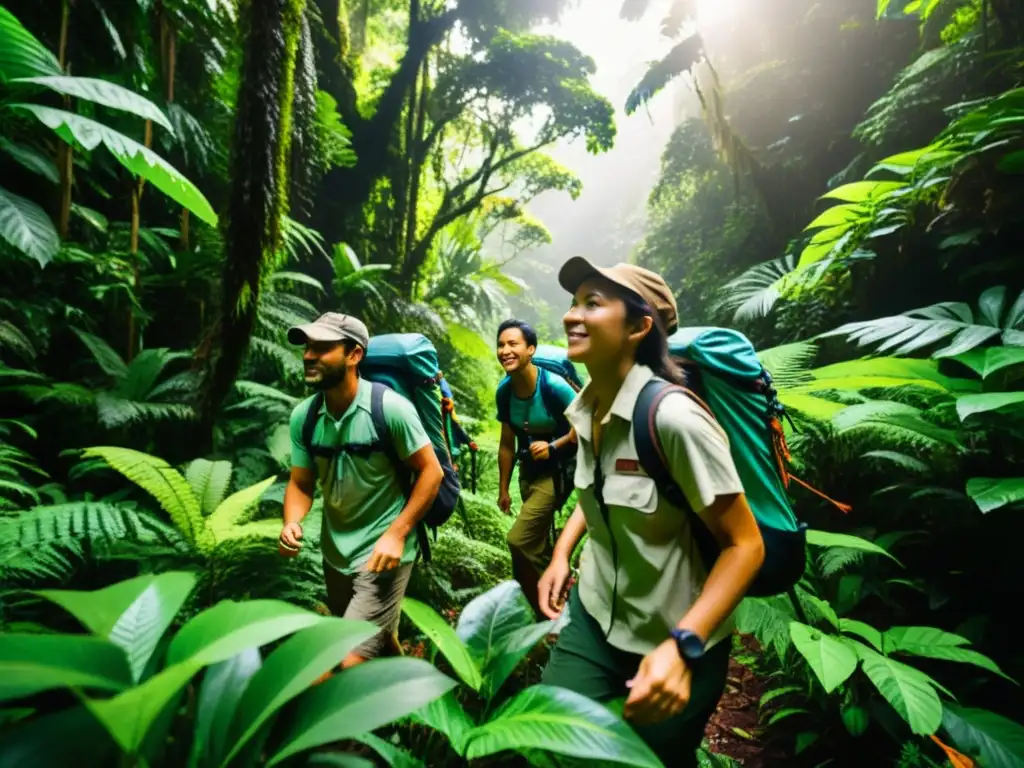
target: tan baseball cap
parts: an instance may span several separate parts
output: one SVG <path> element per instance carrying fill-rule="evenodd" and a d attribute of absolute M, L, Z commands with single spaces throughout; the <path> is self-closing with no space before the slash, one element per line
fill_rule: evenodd
<path fill-rule="evenodd" d="M 672 334 L 678 327 L 677 305 L 672 291 L 662 277 L 656 273 L 638 266 L 621 262 L 610 267 L 602 268 L 596 267 L 582 257 L 572 257 L 561 267 L 559 274 L 559 282 L 564 289 L 573 294 L 586 280 L 596 276 L 602 277 L 636 294 L 647 304 L 658 313 L 667 333 Z"/>
<path fill-rule="evenodd" d="M 314 322 L 289 328 L 287 336 L 289 342 L 298 345 L 305 345 L 308 341 L 321 342 L 338 342 L 346 339 L 354 341 L 365 349 L 369 343 L 369 333 L 365 323 L 353 317 L 339 313 L 329 312 L 320 316 Z"/>

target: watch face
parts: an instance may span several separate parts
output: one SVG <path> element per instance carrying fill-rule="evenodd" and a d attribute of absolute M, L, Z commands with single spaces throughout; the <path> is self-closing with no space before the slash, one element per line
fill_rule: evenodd
<path fill-rule="evenodd" d="M 674 634 L 680 653 L 684 658 L 692 660 L 701 658 L 704 654 L 704 644 L 701 640 L 695 633 L 688 631 L 681 631 Z"/>

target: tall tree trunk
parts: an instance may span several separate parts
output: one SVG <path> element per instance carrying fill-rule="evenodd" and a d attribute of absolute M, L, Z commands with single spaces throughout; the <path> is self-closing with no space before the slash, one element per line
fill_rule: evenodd
<path fill-rule="evenodd" d="M 73 171 L 73 149 L 71 145 L 62 141 L 58 143 L 57 166 L 59 173 L 58 232 L 62 240 L 68 236 L 72 195 Z M 70 71 L 67 52 L 71 11 L 73 0 L 63 0 L 62 7 L 59 49 L 59 63 L 62 71 L 67 75 Z M 64 109 L 70 111 L 71 101 L 70 96 L 64 96 Z"/>
<path fill-rule="evenodd" d="M 214 425 L 218 411 L 234 383 L 248 349 L 255 324 L 261 279 L 273 266 L 281 241 L 280 229 L 282 217 L 287 211 L 287 178 L 294 90 L 294 74 L 305 0 L 246 0 L 242 8 L 244 51 L 231 154 L 231 188 L 225 225 L 225 262 L 223 271 L 220 319 L 214 331 L 216 342 L 202 345 L 200 355 L 208 354 L 210 359 L 201 361 L 207 370 L 199 405 L 200 429 L 199 438 L 206 453 L 212 446 Z"/>
<path fill-rule="evenodd" d="M 425 133 L 426 117 L 426 104 L 429 94 L 430 79 L 429 74 L 429 62 L 425 61 L 421 70 L 420 91 L 417 102 L 416 123 L 409 151 L 411 171 L 411 175 L 405 244 L 402 259 L 403 264 L 416 243 L 419 191 L 421 182 L 424 157 L 426 149 L 423 145 Z"/>

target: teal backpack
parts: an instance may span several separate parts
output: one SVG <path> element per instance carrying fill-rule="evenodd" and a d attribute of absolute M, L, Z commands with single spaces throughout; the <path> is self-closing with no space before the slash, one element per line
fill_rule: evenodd
<path fill-rule="evenodd" d="M 764 369 L 751 342 L 740 332 L 722 328 L 698 327 L 680 329 L 668 339 L 670 355 L 686 372 L 688 386 L 683 388 L 656 378 L 647 384 L 639 396 L 633 413 L 634 435 L 640 464 L 670 503 L 690 513 L 694 538 L 706 567 L 710 570 L 720 551 L 710 531 L 690 508 L 683 493 L 671 477 L 654 427 L 656 411 L 662 399 L 671 392 L 683 391 L 709 412 L 729 436 L 731 453 L 744 488 L 745 494 L 760 528 L 765 547 L 765 561 L 747 595 L 768 596 L 790 592 L 802 576 L 805 566 L 806 526 L 797 521 L 787 492 L 791 478 L 808 487 L 786 471 L 789 458 L 782 427 L 785 410 L 779 401 L 769 372 Z M 850 508 L 833 502 L 846 512 Z"/>
<path fill-rule="evenodd" d="M 538 345 L 531 361 L 539 368 L 538 385 L 545 408 L 555 421 L 557 437 L 568 433 L 570 426 L 564 414 L 563 409 L 551 386 L 550 376 L 558 376 L 564 379 L 575 392 L 582 390 L 582 381 L 573 363 L 569 360 L 566 349 L 549 345 Z M 562 505 L 568 499 L 573 487 L 572 479 L 575 469 L 576 445 L 564 447 L 551 461 L 556 465 L 548 468 L 556 482 L 555 495 Z M 498 385 L 496 396 L 498 422 L 511 425 L 510 413 L 512 396 L 511 379 L 507 374 Z M 529 436 L 523 431 L 513 426 L 517 441 L 516 459 L 521 464 L 529 460 Z"/>
<path fill-rule="evenodd" d="M 410 493 L 413 477 L 397 454 L 383 412 L 384 389 L 389 389 L 410 401 L 415 407 L 443 471 L 443 479 L 437 496 L 418 527 L 418 534 L 421 552 L 425 561 L 430 561 L 428 529 L 436 535 L 436 529 L 450 518 L 460 500 L 460 481 L 453 465 L 456 428 L 454 424 L 451 392 L 440 370 L 437 353 L 432 343 L 422 334 L 389 334 L 372 337 L 359 368 L 361 377 L 371 382 L 371 415 L 378 440 L 368 445 L 344 445 L 337 449 L 360 457 L 381 451 L 390 459 L 406 496 Z M 313 437 L 324 395 L 319 392 L 310 407 L 303 427 L 303 442 L 311 454 L 322 456 L 333 451 L 314 446 Z"/>

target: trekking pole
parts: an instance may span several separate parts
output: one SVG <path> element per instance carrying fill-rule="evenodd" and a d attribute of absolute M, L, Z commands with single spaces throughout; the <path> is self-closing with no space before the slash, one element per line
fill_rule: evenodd
<path fill-rule="evenodd" d="M 477 492 L 477 453 L 475 444 L 470 443 L 471 461 L 471 475 L 470 479 L 471 483 L 471 490 L 475 495 Z"/>

